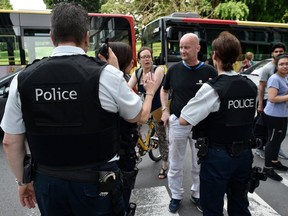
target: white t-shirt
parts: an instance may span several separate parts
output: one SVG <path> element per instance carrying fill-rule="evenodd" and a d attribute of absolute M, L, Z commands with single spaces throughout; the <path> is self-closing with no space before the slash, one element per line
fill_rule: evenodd
<path fill-rule="evenodd" d="M 268 99 L 268 93 L 267 82 L 270 76 L 274 74 L 275 68 L 275 64 L 272 62 L 270 62 L 264 66 L 260 69 L 259 74 L 260 78 L 259 81 L 263 81 L 266 82 L 266 85 L 264 93 L 264 98 L 263 98 L 264 100 Z"/>

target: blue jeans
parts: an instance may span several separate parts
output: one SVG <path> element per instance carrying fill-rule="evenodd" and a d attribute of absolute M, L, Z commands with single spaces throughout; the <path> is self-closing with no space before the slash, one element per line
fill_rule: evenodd
<path fill-rule="evenodd" d="M 117 206 L 121 209 L 119 214 L 114 214 L 112 207 L 112 197 L 111 193 L 105 196 L 99 196 L 99 186 L 96 184 L 75 182 L 52 177 L 48 176 L 38 173 L 36 173 L 34 181 L 34 186 L 38 205 L 42 216 L 81 216 L 85 215 L 94 216 L 113 216 L 117 215 L 121 216 L 124 215 L 124 205 L 123 196 L 118 195 L 119 199 L 116 200 Z M 122 184 L 120 179 L 116 181 L 115 188 L 122 192 Z"/>
<path fill-rule="evenodd" d="M 201 159 L 200 180 L 200 191 L 201 203 L 203 210 L 203 216 L 223 216 L 224 196 L 227 192 L 228 206 L 227 210 L 229 215 L 238 216 L 249 216 L 251 215 L 248 208 L 249 204 L 247 195 L 248 189 L 248 183 L 250 179 L 252 160 L 253 156 L 250 149 L 243 150 L 239 157 L 231 157 L 224 148 L 209 147 L 207 155 Z"/>

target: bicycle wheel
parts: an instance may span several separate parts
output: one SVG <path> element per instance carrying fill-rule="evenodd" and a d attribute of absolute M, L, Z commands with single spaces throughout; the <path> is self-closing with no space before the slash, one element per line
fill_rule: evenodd
<path fill-rule="evenodd" d="M 151 149 L 150 148 L 149 155 L 150 159 L 156 162 L 160 161 L 162 159 L 162 155 L 160 154 L 159 147 L 158 137 L 156 136 L 155 129 L 153 128 L 150 136 L 149 145 Z"/>

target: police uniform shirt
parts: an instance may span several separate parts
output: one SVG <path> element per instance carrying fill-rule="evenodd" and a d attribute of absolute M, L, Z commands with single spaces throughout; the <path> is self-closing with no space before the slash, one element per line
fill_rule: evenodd
<path fill-rule="evenodd" d="M 208 84 L 206 83 L 205 82 L 196 94 L 194 98 L 192 98 L 182 110 L 181 113 L 181 117 L 191 124 L 193 126 L 197 125 L 200 122 L 204 119 L 212 112 L 216 112 L 219 110 L 220 106 L 220 101 L 218 93 Z M 221 77 L 222 75 L 233 76 L 239 76 L 239 74 L 234 71 L 230 72 L 225 72 L 221 73 Z"/>
<path fill-rule="evenodd" d="M 116 68 L 111 65 L 107 65 L 101 74 L 99 82 L 99 96 L 102 108 L 108 111 L 115 113 L 119 112 L 120 116 L 125 119 L 132 119 L 136 117 L 142 108 L 142 102 L 139 96 L 136 95 L 129 87 L 123 77 L 123 73 Z M 26 132 L 25 127 L 22 116 L 21 105 L 20 97 L 17 88 L 17 76 L 15 76 L 10 86 L 9 91 L 9 96 L 6 104 L 5 111 L 4 115 L 2 119 L 1 126 L 4 132 L 12 134 L 21 134 Z M 85 52 L 81 48 L 72 46 L 59 46 L 54 49 L 52 56 L 75 55 L 85 55 Z"/>

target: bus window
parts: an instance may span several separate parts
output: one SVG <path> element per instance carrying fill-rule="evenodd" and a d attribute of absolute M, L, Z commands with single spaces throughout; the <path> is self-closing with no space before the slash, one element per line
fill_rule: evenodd
<path fill-rule="evenodd" d="M 0 10 L 0 77 L 4 76 L 9 73 L 14 72 L 17 68 L 25 66 L 27 64 L 31 63 L 36 59 L 40 59 L 46 56 L 50 56 L 54 47 L 50 37 L 50 11 L 22 11 Z M 95 57 L 95 51 L 104 41 L 108 37 L 112 41 L 119 41 L 124 42 L 130 45 L 132 49 L 132 55 L 135 67 L 137 63 L 136 58 L 136 36 L 134 26 L 134 21 L 132 16 L 119 14 L 105 14 L 89 13 L 91 23 L 89 50 L 86 55 Z"/>
<path fill-rule="evenodd" d="M 106 17 L 92 17 L 91 19 L 90 40 L 90 49 L 94 50 L 99 48 L 101 44 L 105 41 L 106 38 L 109 38 L 109 41 L 120 41 L 128 44 L 131 39 L 130 32 L 130 25 L 128 21 L 122 18 Z"/>
<path fill-rule="evenodd" d="M 50 30 L 36 29 L 24 29 L 23 45 L 25 58 L 25 64 L 29 64 L 33 62 L 36 59 L 40 59 L 46 56 L 50 56 L 53 50 L 53 44 L 51 40 L 50 39 L 50 33 L 49 35 Z"/>
<path fill-rule="evenodd" d="M 18 41 L 16 36 L 14 35 L 6 35 L 1 33 L 0 37 L 0 66 L 5 65 L 16 65 L 21 63 L 20 58 L 19 41 Z M 0 31 L 1 32 L 1 28 Z"/>
<path fill-rule="evenodd" d="M 142 46 L 149 46 L 155 53 L 159 53 L 158 47 L 154 45 L 156 42 L 161 43 L 161 55 L 157 56 L 157 63 L 164 64 L 168 67 L 181 59 L 178 46 L 180 38 L 186 33 L 191 32 L 197 34 L 200 40 L 201 49 L 199 55 L 199 59 L 203 61 L 211 59 L 211 42 L 223 31 L 229 31 L 237 37 L 241 43 L 243 55 L 239 58 L 239 62 L 244 59 L 244 54 L 248 51 L 254 52 L 254 61 L 259 61 L 271 57 L 271 46 L 276 42 L 281 42 L 288 46 L 288 24 L 276 23 L 255 22 L 245 21 L 223 20 L 212 19 L 192 18 L 182 13 L 178 16 L 166 16 L 158 18 L 147 25 L 142 30 Z M 160 41 L 155 40 L 155 31 L 158 28 L 157 36 L 160 36 Z"/>

